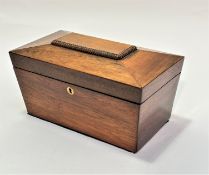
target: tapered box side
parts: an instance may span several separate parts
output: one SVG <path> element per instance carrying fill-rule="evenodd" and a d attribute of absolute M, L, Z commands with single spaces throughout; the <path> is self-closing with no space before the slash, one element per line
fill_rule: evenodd
<path fill-rule="evenodd" d="M 143 103 L 140 106 L 139 113 L 138 134 L 138 139 L 137 150 L 141 149 L 158 131 L 162 126 L 168 122 L 171 115 L 172 108 L 176 91 L 180 75 L 181 74 L 179 74 L 162 87 L 161 89 L 154 94 Z"/>
<path fill-rule="evenodd" d="M 172 107 L 176 89 L 184 60 L 183 56 L 160 52 L 131 45 L 90 36 L 79 34 L 73 32 L 59 31 L 48 36 L 31 43 L 18 48 L 9 52 L 24 99 L 28 113 L 32 115 L 51 122 L 82 133 L 127 150 L 133 152 L 138 150 L 168 121 L 171 114 Z M 68 93 L 68 89 L 73 90 L 73 95 Z"/>

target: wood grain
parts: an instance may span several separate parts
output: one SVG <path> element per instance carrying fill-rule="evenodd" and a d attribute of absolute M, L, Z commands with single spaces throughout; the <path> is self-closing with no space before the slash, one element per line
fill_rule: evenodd
<path fill-rule="evenodd" d="M 116 61 L 117 60 L 106 59 L 103 57 L 96 56 L 91 54 L 88 54 L 77 51 L 55 46 L 49 44 L 44 45 L 12 51 L 14 53 L 45 62 L 46 62 L 81 72 L 115 81 L 132 86 L 139 88 L 141 88 L 147 85 L 157 77 L 165 71 L 174 65 L 179 61 L 183 59 L 183 57 L 169 54 L 153 52 L 154 51 L 144 51 L 142 50 L 135 52 L 125 59 Z"/>
<path fill-rule="evenodd" d="M 127 70 L 135 79 L 141 88 L 145 87 L 164 72 L 166 71 L 178 62 L 184 59 L 182 58 L 184 57 L 169 54 L 153 52 L 154 51 L 149 51 L 139 50 L 134 54 L 130 57 L 121 61 L 121 64 L 124 65 Z M 173 77 L 177 75 L 182 70 L 176 70 L 177 74 L 175 75 L 174 73 Z M 168 82 L 170 79 L 165 78 Z"/>
<path fill-rule="evenodd" d="M 41 118 L 55 123 L 80 132 L 128 150 L 134 152 L 136 151 L 136 147 L 138 115 L 138 105 L 111 97 L 66 83 L 45 77 L 16 68 L 15 70 L 19 84 L 21 88 L 25 103 L 29 114 L 40 117 Z M 74 95 L 69 95 L 66 90 L 70 86 L 74 91 Z"/>
<path fill-rule="evenodd" d="M 138 150 L 142 148 L 158 131 L 165 123 L 167 123 L 171 115 L 172 108 L 175 95 L 180 75 L 178 75 L 175 77 L 160 89 L 153 95 L 142 104 L 140 105 L 139 114 L 138 135 L 138 141 L 137 148 Z"/>
<path fill-rule="evenodd" d="M 178 75 L 181 71 L 183 64 L 183 59 L 179 60 L 174 66 L 171 67 L 167 70 L 161 73 L 161 75 L 156 78 L 142 89 L 141 103 L 142 103 L 149 98 L 156 92 L 160 89 L 167 84 L 168 80 L 170 81 L 172 79 Z"/>
<path fill-rule="evenodd" d="M 110 80 L 83 72 L 63 67 L 57 66 L 59 65 L 49 63 L 35 59 L 16 54 L 10 52 L 11 59 L 14 66 L 15 67 L 19 68 L 42 75 L 66 82 L 99 92 L 115 97 L 129 101 L 132 101 L 137 103 L 140 99 L 141 89 L 131 86 L 115 81 Z M 121 77 L 123 77 L 123 74 L 121 74 Z M 131 80 L 131 78 L 133 77 L 129 76 Z M 114 74 L 113 71 L 112 74 Z"/>
<path fill-rule="evenodd" d="M 71 83 L 109 95 L 137 103 L 141 103 L 144 101 L 172 78 L 181 72 L 181 70 L 183 63 L 183 57 L 179 56 L 162 53 L 159 53 L 151 51 L 145 51 L 141 50 L 135 53 L 123 60 L 117 61 L 97 56 L 76 51 L 58 47 L 48 44 L 21 50 L 12 51 L 10 54 L 14 66 L 26 70 L 46 76 Z M 52 72 L 52 68 L 56 68 L 56 72 Z M 42 70 L 38 68 L 42 66 Z M 163 74 L 168 71 L 169 73 Z M 152 83 L 151 86 L 148 84 Z"/>
<path fill-rule="evenodd" d="M 21 89 L 28 113 L 43 119 L 71 129 L 112 144 L 132 152 L 135 152 L 143 147 L 158 131 L 169 119 L 171 114 L 174 99 L 177 86 L 182 68 L 184 57 L 176 55 L 154 51 L 142 48 L 127 56 L 121 60 L 113 60 L 99 56 L 85 53 L 52 45 L 51 41 L 64 37 L 68 43 L 69 41 L 70 32 L 60 31 L 46 37 L 14 50 L 10 51 L 10 55 L 19 84 Z M 104 41 L 98 39 L 99 47 L 106 49 L 115 54 L 119 54 L 126 45 L 121 45 L 115 48 Z M 89 38 L 81 37 L 77 40 L 70 40 L 79 43 L 97 49 L 97 42 L 88 41 Z M 69 95 L 67 91 L 68 86 L 74 90 L 74 95 Z"/>

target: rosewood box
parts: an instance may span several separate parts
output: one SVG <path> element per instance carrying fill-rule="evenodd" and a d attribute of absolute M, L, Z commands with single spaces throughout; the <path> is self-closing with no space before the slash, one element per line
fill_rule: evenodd
<path fill-rule="evenodd" d="M 98 139 L 132 152 L 136 152 L 146 144 L 154 135 L 170 118 L 173 102 L 183 63 L 184 57 L 176 55 L 145 49 L 131 45 L 65 31 L 59 31 L 9 52 L 16 75 L 24 100 L 28 114 L 51 122 Z"/>

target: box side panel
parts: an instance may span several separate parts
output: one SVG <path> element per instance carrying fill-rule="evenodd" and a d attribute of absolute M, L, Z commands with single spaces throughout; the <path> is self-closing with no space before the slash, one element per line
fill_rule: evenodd
<path fill-rule="evenodd" d="M 138 142 L 137 147 L 138 149 L 142 148 L 145 144 L 147 142 L 152 138 L 165 123 L 169 120 L 171 113 L 174 99 L 179 79 L 180 75 L 179 73 L 176 77 L 175 77 L 165 85 L 158 91 L 148 99 L 142 104 L 140 106 L 139 115 L 138 136 Z"/>
<path fill-rule="evenodd" d="M 122 100 L 102 94 L 73 85 L 49 78 L 40 75 L 15 68 L 16 75 L 25 101 L 28 113 L 32 115 L 82 133 L 112 144 L 130 151 L 135 152 L 136 150 L 138 111 L 138 105 Z M 73 95 L 67 94 L 67 86 L 73 89 L 74 93 Z"/>

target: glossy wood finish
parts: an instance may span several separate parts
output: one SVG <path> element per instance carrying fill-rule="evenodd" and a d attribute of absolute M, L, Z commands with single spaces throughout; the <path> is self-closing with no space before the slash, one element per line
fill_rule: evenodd
<path fill-rule="evenodd" d="M 144 87 L 166 70 L 175 64 L 183 58 L 183 57 L 166 54 L 141 50 L 136 52 L 129 57 L 123 60 L 119 61 L 108 59 L 101 57 L 89 54 L 84 53 L 77 51 L 51 45 L 51 44 L 50 44 L 29 48 L 18 50 L 11 52 L 14 53 L 38 60 L 46 62 L 70 69 L 108 79 L 108 80 L 112 80 L 139 88 Z"/>
<path fill-rule="evenodd" d="M 74 84 L 109 95 L 140 104 L 153 94 L 167 82 L 181 72 L 181 68 L 183 64 L 183 58 L 184 57 L 165 53 L 161 53 L 140 48 L 139 51 L 135 52 L 119 61 L 97 56 L 90 54 L 51 45 L 49 42 L 54 40 L 55 38 L 59 38 L 57 34 L 53 34 L 45 40 L 38 44 L 32 45 L 28 45 L 28 48 L 22 48 L 14 50 L 10 52 L 14 66 L 26 70 L 63 81 Z M 65 31 L 62 35 L 66 36 Z M 169 73 L 163 74 L 168 71 Z M 170 69 L 175 71 L 169 71 Z M 61 32 L 59 36 L 63 33 Z"/>
<path fill-rule="evenodd" d="M 83 88 L 42 76 L 16 68 L 14 68 L 24 99 L 28 113 L 32 115 L 57 124 L 66 127 L 120 147 L 132 152 L 136 152 L 143 147 L 170 118 L 174 98 L 180 74 L 178 75 L 170 81 L 150 98 L 146 100 L 143 104 L 139 105 L 91 91 Z M 67 93 L 67 86 L 73 89 L 74 93 L 72 96 Z"/>
<path fill-rule="evenodd" d="M 92 75 L 82 72 L 76 71 L 72 69 L 67 68 L 58 66 L 54 64 L 49 63 L 40 61 L 32 58 L 27 57 L 10 52 L 11 59 L 14 66 L 31 72 L 37 73 L 37 72 L 41 75 L 42 75 L 66 82 L 83 87 L 112 96 L 122 99 L 124 99 L 128 101 L 139 102 L 139 98 L 141 93 L 141 89 L 114 81 L 113 81 Z M 124 77 L 123 72 L 121 72 L 121 77 Z M 133 79 L 129 75 L 130 79 L 129 80 Z M 114 74 L 113 71 L 112 74 Z"/>
<path fill-rule="evenodd" d="M 9 52 L 22 93 L 29 114 L 99 139 L 130 151 L 135 152 L 143 147 L 146 142 L 169 120 L 176 90 L 184 59 L 182 56 L 174 55 L 141 48 L 128 56 L 121 60 L 114 60 L 52 45 L 51 42 L 61 37 L 66 37 L 71 32 L 60 31 L 46 37 Z M 78 42 L 85 42 L 85 38 Z"/>
<path fill-rule="evenodd" d="M 175 95 L 180 75 L 179 73 L 178 75 L 171 80 L 154 94 L 142 104 L 140 105 L 139 114 L 138 136 L 138 141 L 137 148 L 138 150 L 142 148 L 157 132 L 165 123 L 167 123 L 171 115 L 172 108 Z"/>
<path fill-rule="evenodd" d="M 183 61 L 185 60 L 181 59 L 183 60 L 178 61 L 175 65 L 171 67 L 166 71 L 162 72 L 160 76 L 156 77 L 152 82 L 145 86 L 142 90 L 141 103 L 142 103 L 149 98 L 156 92 L 161 88 L 166 85 L 169 79 L 169 81 L 173 78 L 179 74 L 180 74 L 183 65 Z"/>
<path fill-rule="evenodd" d="M 95 92 L 66 83 L 45 77 L 29 72 L 16 68 L 15 70 L 19 84 L 20 85 L 28 113 L 30 114 L 55 123 L 96 138 L 133 152 L 136 152 L 137 133 L 138 113 L 138 105 Z M 71 87 L 74 91 L 74 95 L 69 95 L 67 92 L 67 87 Z"/>

